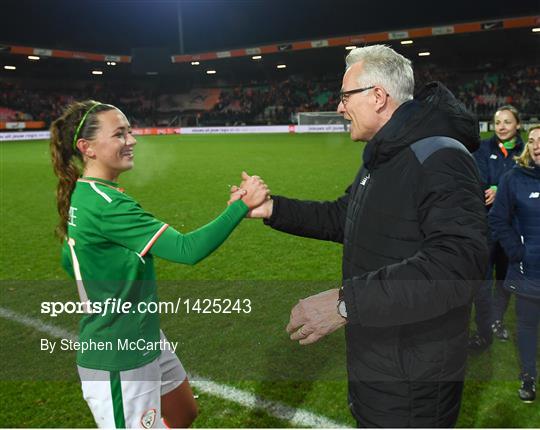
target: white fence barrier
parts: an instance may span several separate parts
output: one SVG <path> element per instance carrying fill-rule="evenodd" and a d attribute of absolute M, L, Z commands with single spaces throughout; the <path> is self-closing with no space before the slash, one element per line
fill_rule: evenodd
<path fill-rule="evenodd" d="M 49 139 L 50 135 L 49 131 L 38 131 L 34 132 L 14 132 L 0 133 L 0 141 L 13 141 L 26 140 L 45 139 Z"/>
<path fill-rule="evenodd" d="M 178 134 L 182 135 L 201 134 L 235 134 L 258 133 L 330 133 L 343 132 L 347 131 L 345 125 L 305 125 L 301 126 L 293 125 L 273 125 L 271 126 L 245 126 L 223 127 L 172 128 L 161 128 L 157 127 L 147 128 L 138 128 L 133 130 L 134 135 L 167 135 Z M 50 135 L 49 131 L 40 131 L 38 132 L 16 132 L 0 133 L 0 141 L 19 141 L 39 139 L 49 139 Z"/>
<path fill-rule="evenodd" d="M 155 127 L 139 128 L 132 129 L 135 135 L 183 135 L 222 134 L 270 133 L 333 133 L 348 132 L 351 126 L 347 124 L 329 124 L 325 125 L 282 125 L 260 126 L 242 126 L 220 127 L 203 127 L 189 128 L 185 127 L 179 128 Z M 42 139 L 49 139 L 50 135 L 49 131 L 23 131 L 19 132 L 0 132 L 0 141 L 20 141 Z M 493 131 L 491 125 L 487 122 L 482 121 L 479 123 L 481 132 Z M 537 123 L 522 123 L 525 130 Z"/>

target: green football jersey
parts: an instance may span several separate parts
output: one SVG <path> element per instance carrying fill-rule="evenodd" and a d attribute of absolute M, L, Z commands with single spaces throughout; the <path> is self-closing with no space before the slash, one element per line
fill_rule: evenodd
<path fill-rule="evenodd" d="M 160 339 L 158 313 L 145 312 L 148 303 L 158 303 L 153 260 L 150 250 L 157 241 L 156 252 L 160 257 L 186 264 L 194 264 L 214 251 L 228 236 L 248 212 L 248 208 L 243 201 L 239 200 L 230 205 L 220 216 L 208 224 L 188 234 L 182 234 L 145 211 L 115 183 L 96 178 L 85 177 L 79 179 L 72 195 L 67 234 L 62 251 L 63 267 L 75 278 L 81 302 L 90 304 L 80 322 L 78 341 L 89 346 L 84 352 L 82 348 L 77 351 L 77 364 L 83 367 L 112 371 L 136 368 L 150 362 L 160 355 L 160 350 L 148 348 L 127 348 L 128 345 L 156 345 Z M 131 305 L 127 312 L 120 305 Z"/>

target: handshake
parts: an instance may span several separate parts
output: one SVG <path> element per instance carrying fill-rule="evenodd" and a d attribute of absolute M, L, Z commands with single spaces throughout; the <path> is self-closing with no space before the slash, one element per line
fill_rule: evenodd
<path fill-rule="evenodd" d="M 265 183 L 260 177 L 255 175 L 251 176 L 244 172 L 242 172 L 242 181 L 239 186 L 233 185 L 230 190 L 230 198 L 227 205 L 229 205 L 236 201 L 241 199 L 248 207 L 250 209 L 247 216 L 249 218 L 269 218 L 272 214 L 273 206 L 273 202 L 270 195 L 270 191 Z"/>

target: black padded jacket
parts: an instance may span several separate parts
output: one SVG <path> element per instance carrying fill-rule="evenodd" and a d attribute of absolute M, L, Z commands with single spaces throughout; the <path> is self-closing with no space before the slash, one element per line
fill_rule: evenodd
<path fill-rule="evenodd" d="M 275 196 L 273 215 L 265 223 L 278 230 L 301 236 L 343 243 L 342 282 L 348 317 L 346 328 L 347 359 L 351 408 L 359 421 L 368 426 L 403 427 L 436 427 L 453 425 L 457 416 L 466 358 L 467 334 L 471 300 L 487 269 L 488 253 L 486 212 L 477 168 L 470 153 L 477 149 L 479 142 L 478 123 L 442 84 L 430 83 L 412 100 L 401 105 L 385 125 L 365 147 L 364 163 L 351 186 L 337 200 L 325 202 L 303 201 Z"/>

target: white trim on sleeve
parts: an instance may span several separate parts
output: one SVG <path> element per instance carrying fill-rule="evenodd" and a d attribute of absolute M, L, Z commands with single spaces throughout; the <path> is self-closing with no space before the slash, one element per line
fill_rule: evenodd
<path fill-rule="evenodd" d="M 169 226 L 168 224 L 163 224 L 163 225 L 154 235 L 142 250 L 139 254 L 141 258 L 142 257 L 149 251 L 155 242 L 161 235 Z"/>
<path fill-rule="evenodd" d="M 83 304 L 83 309 L 85 313 L 90 313 L 88 296 L 83 282 L 79 262 L 75 252 L 75 240 L 72 238 L 67 238 L 67 243 L 70 249 L 72 259 L 74 275 L 75 275 L 76 283 L 80 299 Z"/>

